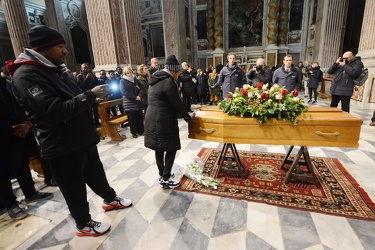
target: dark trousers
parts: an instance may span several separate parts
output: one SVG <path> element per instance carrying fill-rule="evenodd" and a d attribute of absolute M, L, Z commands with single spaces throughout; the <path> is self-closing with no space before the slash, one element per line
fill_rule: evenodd
<path fill-rule="evenodd" d="M 144 129 L 143 116 L 142 111 L 138 111 L 136 112 L 131 112 L 127 113 L 129 125 L 130 126 L 131 134 L 134 135 L 138 134 L 141 135 L 144 133 Z"/>
<path fill-rule="evenodd" d="M 29 166 L 29 162 L 28 158 L 24 158 L 19 160 L 19 166 L 13 167 L 9 165 L 9 171 L 2 171 L 0 175 L 0 200 L 5 208 L 10 209 L 13 205 L 18 204 L 16 197 L 13 193 L 12 185 L 11 180 L 15 173 L 15 175 L 22 191 L 26 198 L 32 197 L 36 192 L 33 181 Z"/>
<path fill-rule="evenodd" d="M 177 151 L 155 151 L 156 164 L 157 164 L 159 171 L 159 176 L 163 176 L 163 180 L 168 180 L 171 176 L 171 171 L 174 163 L 175 157 Z"/>
<path fill-rule="evenodd" d="M 350 100 L 351 96 L 346 96 L 332 95 L 331 98 L 331 102 L 330 107 L 337 107 L 339 102 L 341 101 L 341 109 L 349 113 L 350 111 Z"/>
<path fill-rule="evenodd" d="M 187 93 L 183 93 L 183 103 L 185 107 L 188 112 L 191 110 L 191 95 Z"/>
<path fill-rule="evenodd" d="M 108 115 L 110 118 L 111 112 L 113 116 L 116 116 L 117 114 L 117 107 L 119 108 L 120 114 L 123 114 L 124 113 L 124 109 L 122 104 L 112 107 L 106 109 Z"/>
<path fill-rule="evenodd" d="M 100 126 L 99 118 L 98 109 L 99 104 L 98 103 L 94 103 L 92 106 L 93 117 L 94 119 L 95 124 L 97 127 Z"/>
<path fill-rule="evenodd" d="M 110 186 L 106 177 L 102 163 L 99 157 L 96 145 L 93 145 L 88 148 L 71 155 L 49 160 L 45 160 L 49 165 L 68 206 L 70 212 L 78 227 L 84 226 L 91 218 L 89 211 L 89 204 L 87 201 L 87 195 L 86 184 L 98 195 L 108 202 L 113 201 L 116 196 L 115 191 Z"/>
<path fill-rule="evenodd" d="M 373 118 L 372 116 L 371 121 L 375 121 L 375 110 L 373 113 Z"/>
<path fill-rule="evenodd" d="M 312 100 L 312 93 L 314 93 L 314 100 L 317 101 L 317 88 L 308 88 L 309 95 L 309 99 Z"/>

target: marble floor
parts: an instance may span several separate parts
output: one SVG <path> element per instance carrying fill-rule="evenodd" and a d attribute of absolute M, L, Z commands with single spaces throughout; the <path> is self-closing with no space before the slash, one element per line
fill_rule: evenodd
<path fill-rule="evenodd" d="M 35 176 L 36 186 L 43 191 L 53 192 L 56 196 L 51 200 L 39 202 L 27 206 L 27 210 L 30 215 L 27 219 L 12 223 L 6 213 L 0 217 L 0 249 L 98 249 L 102 250 L 125 249 L 164 249 L 198 249 L 237 249 L 287 249 L 294 250 L 307 249 L 311 250 L 346 249 L 374 249 L 375 241 L 375 222 L 352 219 L 289 209 L 262 204 L 192 193 L 164 190 L 157 184 L 158 174 L 153 152 L 143 146 L 143 136 L 133 140 L 127 127 L 119 132 L 128 138 L 121 142 L 113 142 L 108 139 L 101 141 L 98 148 L 110 183 L 120 195 L 133 200 L 133 207 L 123 210 L 104 212 L 101 208 L 102 200 L 88 188 L 88 198 L 90 205 L 91 214 L 94 219 L 111 223 L 112 229 L 108 234 L 95 238 L 89 237 L 83 238 L 75 237 L 75 224 L 70 216 L 62 196 L 57 187 L 45 187 L 42 179 Z M 310 147 L 310 156 L 337 157 L 350 173 L 375 202 L 375 127 L 368 126 L 374 110 L 361 110 L 351 107 L 351 114 L 364 120 L 358 148 Z M 179 165 L 185 162 L 202 147 L 222 147 L 219 143 L 188 139 L 188 126 L 184 121 L 179 120 L 182 149 L 178 152 L 173 171 L 179 176 Z M 237 145 L 237 149 L 282 153 L 286 152 L 287 147 L 271 145 L 244 145 Z M 318 100 L 317 106 L 330 106 L 325 100 Z M 15 190 L 22 200 L 22 193 L 14 182 Z"/>

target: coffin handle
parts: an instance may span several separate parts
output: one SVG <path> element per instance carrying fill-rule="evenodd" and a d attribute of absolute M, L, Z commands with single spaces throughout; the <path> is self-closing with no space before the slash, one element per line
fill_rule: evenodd
<path fill-rule="evenodd" d="M 316 131 L 316 134 L 320 136 L 326 136 L 324 135 L 331 136 L 339 136 L 340 134 L 340 132 L 336 132 L 338 131 L 331 133 L 325 133 L 320 131 Z"/>
<path fill-rule="evenodd" d="M 209 129 L 205 129 L 201 127 L 198 128 L 200 129 L 198 130 L 203 131 L 207 133 L 214 133 L 216 130 L 213 128 Z"/>

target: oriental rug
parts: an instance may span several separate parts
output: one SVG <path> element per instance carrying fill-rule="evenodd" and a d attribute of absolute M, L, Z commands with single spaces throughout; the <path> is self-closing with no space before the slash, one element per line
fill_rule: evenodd
<path fill-rule="evenodd" d="M 221 149 L 207 148 L 203 148 L 198 154 L 205 164 L 202 172 L 212 177 L 216 176 L 220 184 L 217 189 L 207 188 L 201 184 L 184 176 L 181 180 L 181 185 L 174 190 L 196 192 L 230 198 L 263 203 L 289 208 L 359 219 L 375 221 L 375 205 L 371 200 L 368 195 L 345 169 L 337 158 L 311 157 L 313 168 L 322 187 L 317 188 L 313 183 L 303 183 L 295 181 L 285 184 L 283 182 L 285 171 L 279 168 L 285 156 L 284 154 L 261 152 L 238 151 L 242 163 L 246 169 L 246 174 L 244 180 L 240 177 L 226 175 L 218 173 L 219 168 L 217 164 Z M 291 155 L 290 159 L 294 159 L 295 155 Z"/>

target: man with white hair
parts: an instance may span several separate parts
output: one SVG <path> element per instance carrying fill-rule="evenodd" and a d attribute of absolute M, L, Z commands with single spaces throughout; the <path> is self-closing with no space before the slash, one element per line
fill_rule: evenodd
<path fill-rule="evenodd" d="M 152 58 L 151 61 L 151 65 L 148 70 L 150 75 L 150 76 L 157 71 L 158 71 L 159 67 L 158 69 L 159 65 L 158 67 L 158 59 L 156 58 Z"/>
<path fill-rule="evenodd" d="M 181 89 L 181 90 L 183 97 L 183 103 L 185 107 L 188 112 L 193 112 L 191 109 L 191 99 L 193 95 L 194 91 L 193 86 L 193 76 L 191 70 L 186 62 L 184 62 L 180 65 L 182 66 L 182 71 L 178 78 L 177 83 Z"/>
<path fill-rule="evenodd" d="M 247 75 L 247 76 L 251 81 L 253 86 L 256 87 L 258 83 L 259 82 L 263 82 L 264 84 L 269 83 L 269 87 L 271 85 L 272 79 L 272 72 L 270 68 L 266 66 L 265 61 L 263 58 L 259 58 L 256 62 L 256 65 L 254 65 Z"/>

